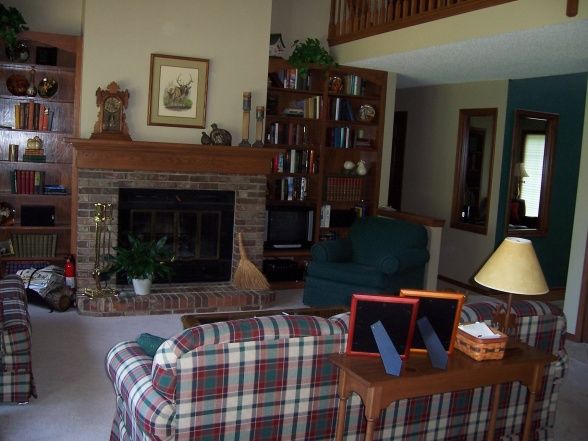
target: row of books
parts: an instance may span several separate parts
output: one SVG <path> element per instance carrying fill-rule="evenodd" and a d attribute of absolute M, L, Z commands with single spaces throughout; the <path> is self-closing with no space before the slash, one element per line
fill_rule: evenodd
<path fill-rule="evenodd" d="M 16 194 L 43 194 L 44 190 L 45 172 L 37 170 L 10 170 L 11 193 Z"/>
<path fill-rule="evenodd" d="M 344 84 L 343 93 L 349 95 L 353 95 L 358 96 L 365 95 L 365 82 L 360 76 L 353 74 L 344 75 Z"/>
<path fill-rule="evenodd" d="M 286 116 L 301 117 L 311 119 L 319 119 L 322 105 L 322 96 L 313 96 L 304 99 L 296 101 L 293 106 L 285 108 L 282 113 Z"/>
<path fill-rule="evenodd" d="M 276 122 L 269 125 L 266 129 L 266 139 L 267 143 L 272 144 L 301 145 L 309 145 L 309 141 L 310 129 L 307 124 L 297 123 L 289 122 L 291 123 Z"/>
<path fill-rule="evenodd" d="M 272 164 L 272 172 L 277 173 L 303 173 L 314 174 L 318 172 L 318 162 L 315 150 L 300 150 L 292 149 L 285 152 L 280 152 L 274 156 Z"/>
<path fill-rule="evenodd" d="M 359 177 L 327 177 L 326 196 L 326 200 L 334 202 L 339 201 L 360 201 L 362 198 L 362 186 L 363 180 Z"/>
<path fill-rule="evenodd" d="M 338 97 L 331 100 L 331 119 L 339 121 L 355 121 L 355 116 L 354 116 L 351 104 L 349 100 L 342 98 Z"/>
<path fill-rule="evenodd" d="M 311 90 L 312 86 L 312 75 L 310 74 L 304 76 L 300 75 L 299 69 L 294 68 L 280 69 L 276 72 L 270 72 L 268 75 L 268 80 L 271 87 L 301 90 Z"/>
<path fill-rule="evenodd" d="M 52 131 L 52 126 L 54 111 L 42 104 L 31 100 L 31 101 L 19 103 L 14 105 L 14 125 L 15 129 L 27 130 Z"/>
<path fill-rule="evenodd" d="M 55 257 L 57 241 L 57 234 L 13 234 L 12 239 L 15 255 L 17 257 Z"/>
<path fill-rule="evenodd" d="M 330 129 L 329 139 L 330 137 L 330 146 L 334 148 L 365 148 L 372 147 L 372 140 L 366 137 L 365 129 L 353 129 L 347 126 L 344 127 L 338 127 Z"/>
<path fill-rule="evenodd" d="M 274 199 L 284 201 L 304 201 L 308 196 L 310 190 L 309 187 L 309 180 L 305 177 L 296 177 L 291 176 L 280 179 L 274 181 Z"/>

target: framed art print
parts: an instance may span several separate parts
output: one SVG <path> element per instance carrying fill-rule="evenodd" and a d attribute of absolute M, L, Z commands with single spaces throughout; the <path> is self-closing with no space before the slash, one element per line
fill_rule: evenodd
<path fill-rule="evenodd" d="M 400 294 L 401 298 L 419 299 L 418 319 L 427 317 L 433 329 L 439 338 L 444 348 L 448 354 L 452 353 L 458 326 L 462 307 L 465 301 L 465 295 L 456 293 L 401 289 Z M 415 351 L 426 351 L 425 343 L 417 326 L 414 336 L 411 349 Z"/>
<path fill-rule="evenodd" d="M 377 344 L 373 335 L 371 327 L 374 323 L 381 321 L 383 326 L 393 343 L 398 353 L 403 360 L 408 358 L 416 322 L 418 306 L 418 299 L 404 298 L 388 295 L 362 294 L 353 294 L 351 303 L 349 329 L 346 353 L 352 355 L 365 355 L 380 356 Z"/>
<path fill-rule="evenodd" d="M 148 125 L 153 125 L 198 128 L 204 128 L 206 123 L 205 115 L 206 111 L 206 102 L 209 60 L 205 59 L 192 58 L 158 54 L 151 54 L 150 93 L 148 107 Z"/>

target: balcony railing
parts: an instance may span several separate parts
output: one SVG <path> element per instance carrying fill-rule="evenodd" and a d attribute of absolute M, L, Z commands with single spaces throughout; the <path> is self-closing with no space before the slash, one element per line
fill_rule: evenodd
<path fill-rule="evenodd" d="M 331 0 L 330 24 L 329 29 L 329 42 L 331 46 L 415 25 L 501 4 L 517 0 Z"/>

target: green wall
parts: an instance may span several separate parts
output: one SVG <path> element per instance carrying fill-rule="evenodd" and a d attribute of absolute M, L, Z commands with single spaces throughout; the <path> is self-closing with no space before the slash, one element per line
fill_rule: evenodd
<path fill-rule="evenodd" d="M 566 283 L 579 171 L 587 81 L 588 73 L 518 80 L 509 81 L 504 143 L 505 148 L 503 158 L 496 238 L 497 247 L 505 237 L 504 222 L 508 193 L 508 174 L 510 167 L 512 138 L 515 109 L 521 109 L 560 114 L 559 118 L 553 171 L 551 199 L 549 213 L 548 235 L 544 237 L 531 238 L 547 281 L 550 287 L 564 287 Z"/>

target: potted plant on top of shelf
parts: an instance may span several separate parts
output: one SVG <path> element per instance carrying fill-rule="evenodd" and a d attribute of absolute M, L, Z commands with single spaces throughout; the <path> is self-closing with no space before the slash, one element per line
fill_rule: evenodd
<path fill-rule="evenodd" d="M 288 61 L 293 67 L 298 69 L 300 76 L 304 78 L 307 76 L 310 65 L 317 65 L 322 66 L 326 70 L 337 65 L 334 59 L 325 48 L 323 48 L 320 42 L 317 38 L 307 38 L 305 41 L 295 40 L 293 45 L 294 49 Z"/>
<path fill-rule="evenodd" d="M 164 236 L 158 240 L 144 241 L 133 235 L 129 234 L 128 238 L 129 242 L 129 247 L 113 247 L 117 254 L 111 257 L 113 264 L 113 271 L 125 274 L 132 283 L 136 294 L 141 295 L 149 294 L 154 276 L 168 276 L 172 273 L 169 265 L 173 260 L 173 254 L 169 247 L 166 247 L 167 236 Z"/>
<path fill-rule="evenodd" d="M 11 61 L 17 60 L 22 61 L 27 61 L 29 54 L 28 46 L 25 43 L 18 41 L 18 36 L 21 32 L 29 29 L 21 13 L 15 7 L 6 7 L 2 4 L 0 4 L 0 38 L 4 43 L 6 47 L 6 54 Z"/>

